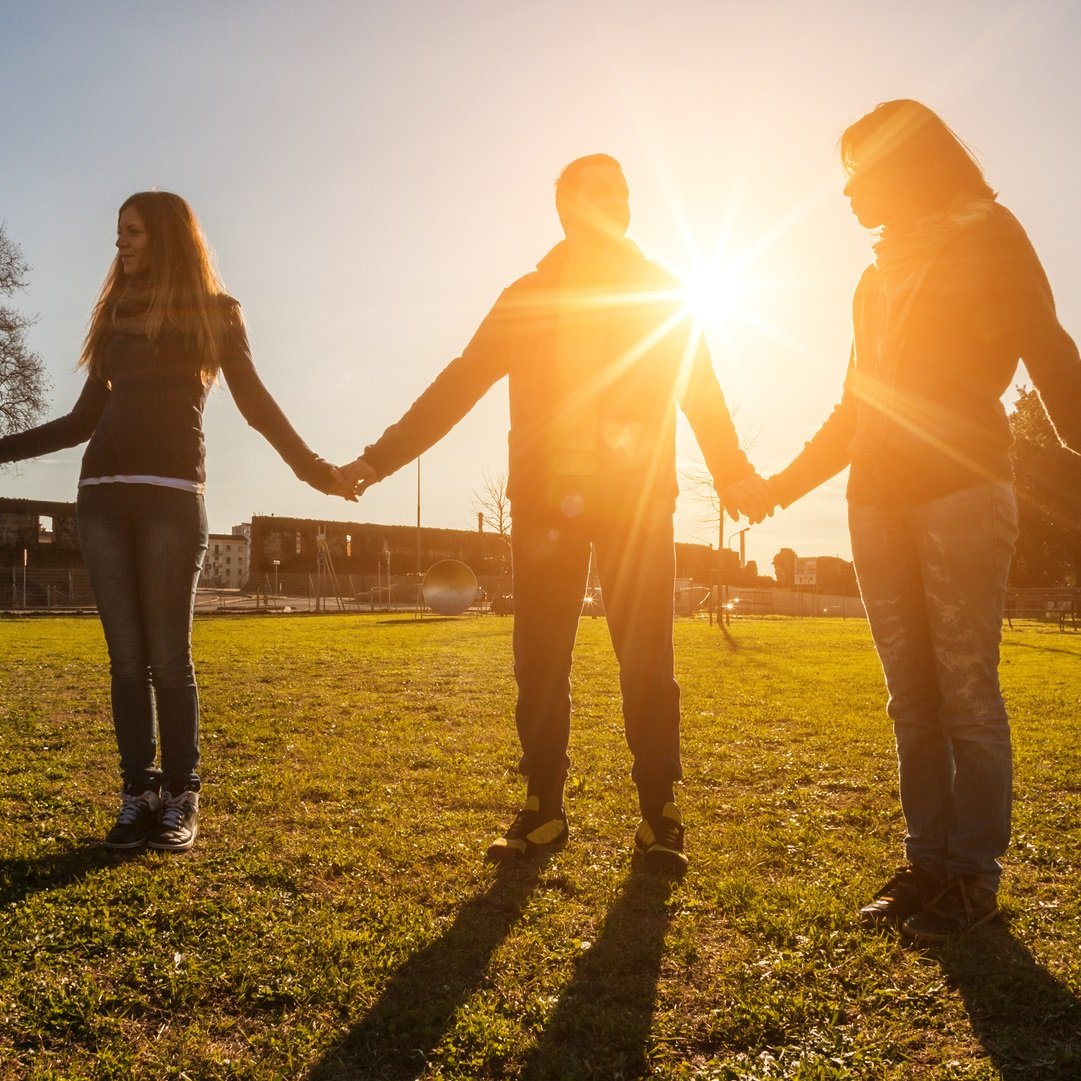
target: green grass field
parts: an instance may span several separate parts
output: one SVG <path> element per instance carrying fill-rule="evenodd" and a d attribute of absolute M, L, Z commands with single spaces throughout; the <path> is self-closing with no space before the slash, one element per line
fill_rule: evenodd
<path fill-rule="evenodd" d="M 676 624 L 677 665 L 684 696 L 684 804 L 692 870 L 677 884 L 636 871 L 629 854 L 637 813 L 621 726 L 616 671 L 603 619 L 582 621 L 576 662 L 570 845 L 545 865 L 499 875 L 481 856 L 519 802 L 509 619 L 327 616 L 218 618 L 196 622 L 195 647 L 202 691 L 204 800 L 199 844 L 190 856 L 112 856 L 98 845 L 118 806 L 104 646 L 94 619 L 41 619 L 0 621 L 0 1078 L 350 1079 L 919 1078 L 1053 1081 L 1081 1078 L 1081 636 L 1034 624 L 1005 631 L 1003 678 L 1015 726 L 1016 824 L 1002 896 L 1007 920 L 933 953 L 906 948 L 893 933 L 861 932 L 853 913 L 901 859 L 894 756 L 877 661 L 863 621 L 748 620 L 722 632 L 699 620 Z"/>

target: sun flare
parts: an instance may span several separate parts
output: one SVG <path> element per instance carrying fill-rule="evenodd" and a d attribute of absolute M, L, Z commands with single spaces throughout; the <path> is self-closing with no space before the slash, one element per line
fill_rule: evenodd
<path fill-rule="evenodd" d="M 720 252 L 707 258 L 700 258 L 682 271 L 684 305 L 699 326 L 705 329 L 722 329 L 743 312 L 750 290 L 749 283 L 740 265 Z"/>

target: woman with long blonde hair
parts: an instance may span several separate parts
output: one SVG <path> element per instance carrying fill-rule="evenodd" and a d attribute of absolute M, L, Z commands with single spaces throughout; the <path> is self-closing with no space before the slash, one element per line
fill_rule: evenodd
<path fill-rule="evenodd" d="M 325 493 L 347 495 L 337 470 L 308 448 L 266 390 L 254 369 L 239 304 L 226 294 L 214 270 L 207 242 L 189 205 L 175 193 L 153 191 L 134 194 L 119 207 L 115 257 L 91 317 L 80 360 L 88 378 L 71 413 L 37 428 L 0 439 L 0 463 L 25 459 L 89 441 L 81 466 L 77 503 L 80 544 L 102 623 L 110 657 L 112 708 L 123 785 L 121 810 L 104 843 L 114 849 L 189 850 L 196 838 L 199 800 L 199 700 L 190 649 L 195 590 L 208 542 L 204 504 L 205 456 L 202 416 L 210 387 L 221 372 L 244 418 L 270 442 L 298 477 Z"/>

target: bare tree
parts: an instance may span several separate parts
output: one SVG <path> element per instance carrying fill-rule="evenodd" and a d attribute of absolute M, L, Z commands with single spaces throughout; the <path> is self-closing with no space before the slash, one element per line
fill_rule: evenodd
<path fill-rule="evenodd" d="M 0 436 L 30 428 L 44 411 L 48 386 L 41 356 L 30 350 L 26 341 L 26 330 L 35 321 L 7 304 L 0 304 Z M 30 268 L 23 258 L 21 250 L 7 236 L 4 225 L 0 222 L 0 297 L 8 297 L 26 287 L 26 275 Z"/>
<path fill-rule="evenodd" d="M 493 476 L 485 471 L 480 489 L 473 488 L 474 504 L 477 513 L 482 514 L 484 522 L 490 531 L 503 538 L 509 538 L 511 526 L 510 509 L 510 502 L 507 496 L 507 476 L 504 472 Z"/>
<path fill-rule="evenodd" d="M 723 536 L 725 516 L 712 476 L 704 463 L 693 463 L 680 469 L 679 474 L 684 486 L 684 490 L 691 496 L 695 506 L 695 519 L 699 524 L 710 527 L 716 532 L 718 549 L 724 546 Z"/>
<path fill-rule="evenodd" d="M 679 475 L 687 493 L 692 499 L 696 507 L 695 518 L 700 524 L 708 526 L 716 532 L 718 551 L 726 546 L 724 535 L 726 516 L 711 474 L 704 462 L 692 462 L 679 470 Z M 740 441 L 740 448 L 746 453 L 757 444 L 761 431 L 760 426 Z M 734 420 L 739 409 L 734 409 L 732 415 Z M 731 525 L 737 524 L 729 519 Z"/>

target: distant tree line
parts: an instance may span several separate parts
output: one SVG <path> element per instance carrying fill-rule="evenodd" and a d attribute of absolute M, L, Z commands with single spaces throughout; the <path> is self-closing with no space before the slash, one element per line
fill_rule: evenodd
<path fill-rule="evenodd" d="M 1011 453 L 1016 480 L 1020 532 L 1011 572 L 1011 585 L 1018 587 L 1076 586 L 1081 584 L 1081 458 L 1061 444 L 1036 392 L 1022 386 L 1010 420 L 1014 441 Z"/>

